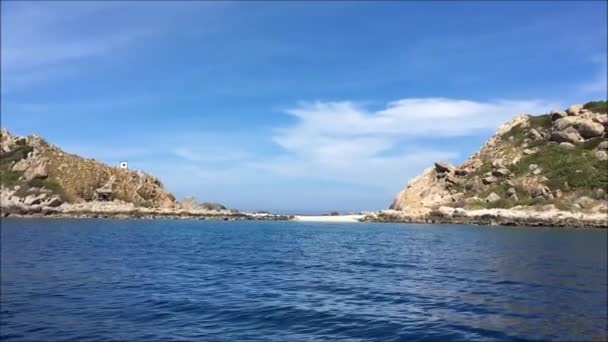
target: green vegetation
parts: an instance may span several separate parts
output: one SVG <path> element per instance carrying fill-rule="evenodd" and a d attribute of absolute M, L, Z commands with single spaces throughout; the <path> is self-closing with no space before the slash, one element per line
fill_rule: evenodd
<path fill-rule="evenodd" d="M 536 164 L 543 169 L 543 174 L 548 180 L 547 185 L 552 189 L 557 189 L 568 191 L 574 188 L 585 191 L 585 192 L 600 188 L 608 189 L 608 162 L 598 160 L 588 148 L 590 146 L 579 145 L 574 148 L 565 148 L 557 144 L 547 144 L 541 152 L 524 157 L 517 165 L 511 167 L 511 171 L 517 176 L 524 175 L 529 173 L 529 165 Z"/>
<path fill-rule="evenodd" d="M 588 109 L 594 112 L 603 113 L 608 113 L 608 101 L 592 101 L 585 104 L 584 104 L 583 108 Z"/>
<path fill-rule="evenodd" d="M 523 124 L 519 124 L 515 126 L 509 131 L 503 135 L 503 139 L 510 141 L 516 146 L 518 146 L 522 144 L 526 138 L 532 138 L 529 134 L 530 130 L 533 128 L 539 131 L 547 130 L 551 128 L 552 122 L 551 116 L 547 114 L 543 115 L 535 116 L 530 116 L 529 121 L 529 125 L 524 126 Z M 529 147 L 537 146 L 544 143 L 544 140 L 529 141 Z"/>
<path fill-rule="evenodd" d="M 13 150 L 9 152 L 4 152 L 0 153 L 0 166 L 3 168 L 8 168 L 13 162 L 17 162 L 21 160 L 26 158 L 29 153 L 33 151 L 32 147 L 26 145 L 18 144 L 19 146 Z"/>
<path fill-rule="evenodd" d="M 27 192 L 27 194 L 35 194 L 35 192 L 28 192 L 30 188 L 46 188 L 62 198 L 62 200 L 66 200 L 67 197 L 64 191 L 61 187 L 54 179 L 50 177 L 43 179 L 34 179 L 27 181 L 20 179 L 24 172 L 12 171 L 11 169 L 14 164 L 26 158 L 29 153 L 33 151 L 33 147 L 26 145 L 25 140 L 18 140 L 16 148 L 9 152 L 0 153 L 0 185 L 11 188 L 17 186 L 21 187 L 20 191 Z"/>
<path fill-rule="evenodd" d="M 29 153 L 33 150 L 31 147 L 24 145 L 19 140 L 18 147 L 13 150 L 9 152 L 4 152 L 0 153 L 0 184 L 7 187 L 11 187 L 22 184 L 19 179 L 23 173 L 21 172 L 11 171 L 11 167 L 17 162 L 27 157 L 28 153 Z"/>

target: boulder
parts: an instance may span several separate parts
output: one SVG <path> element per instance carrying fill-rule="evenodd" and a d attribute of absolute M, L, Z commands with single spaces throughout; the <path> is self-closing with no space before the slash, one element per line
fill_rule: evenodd
<path fill-rule="evenodd" d="M 489 177 L 485 177 L 482 179 L 482 183 L 486 185 L 492 184 L 498 181 L 498 178 L 497 178 L 493 176 L 487 176 Z"/>
<path fill-rule="evenodd" d="M 595 190 L 594 194 L 594 198 L 600 200 L 605 199 L 606 195 L 606 190 L 602 189 L 603 188 L 599 188 Z"/>
<path fill-rule="evenodd" d="M 595 115 L 592 120 L 598 123 L 601 124 L 606 127 L 607 125 L 608 127 L 608 114 L 598 114 L 600 115 Z"/>
<path fill-rule="evenodd" d="M 554 198 L 549 188 L 545 186 L 540 185 L 529 189 L 529 193 L 532 198 L 536 198 L 541 197 L 547 200 L 551 200 Z"/>
<path fill-rule="evenodd" d="M 465 176 L 470 172 L 466 169 L 455 169 L 455 171 L 454 171 L 456 176 Z"/>
<path fill-rule="evenodd" d="M 599 150 L 595 152 L 595 154 L 596 158 L 603 161 L 608 160 L 608 153 L 604 150 Z"/>
<path fill-rule="evenodd" d="M 589 120 L 582 120 L 574 126 L 583 138 L 587 139 L 600 136 L 604 133 L 605 129 L 603 125 L 599 123 Z"/>
<path fill-rule="evenodd" d="M 530 170 L 528 171 L 533 171 L 537 169 L 538 167 L 538 165 L 536 164 L 530 164 L 528 168 Z"/>
<path fill-rule="evenodd" d="M 536 153 L 536 150 L 532 149 L 524 149 L 523 152 L 524 155 L 530 155 Z"/>
<path fill-rule="evenodd" d="M 586 119 L 582 117 L 571 117 L 573 116 L 559 119 L 553 123 L 553 127 L 554 131 L 561 131 L 565 132 L 566 128 L 572 127 L 583 137 L 588 139 L 597 136 L 601 136 L 605 129 L 603 125 L 590 119 Z"/>
<path fill-rule="evenodd" d="M 44 204 L 47 206 L 50 207 L 59 207 L 63 202 L 60 197 L 56 196 L 54 196 Z"/>
<path fill-rule="evenodd" d="M 584 196 L 583 196 L 579 198 L 574 202 L 575 204 L 576 205 L 581 208 L 587 208 L 594 204 L 595 202 L 594 200 L 588 197 Z"/>
<path fill-rule="evenodd" d="M 608 139 L 607 141 L 603 141 L 597 145 L 596 149 L 597 148 L 599 150 L 604 150 L 604 151 L 608 150 Z"/>
<path fill-rule="evenodd" d="M 575 148 L 575 145 L 571 144 L 573 143 L 565 142 L 561 142 L 559 145 L 564 148 L 571 149 Z"/>
<path fill-rule="evenodd" d="M 40 160 L 38 163 L 30 167 L 26 170 L 25 169 L 24 176 L 26 180 L 26 181 L 30 181 L 34 179 L 43 179 L 48 177 L 47 165 L 47 161 L 45 160 Z"/>
<path fill-rule="evenodd" d="M 454 166 L 446 162 L 436 162 L 434 163 L 435 169 L 438 173 L 447 173 L 452 172 L 455 168 Z"/>
<path fill-rule="evenodd" d="M 534 140 L 541 140 L 545 139 L 543 137 L 536 129 L 532 128 L 530 131 L 530 135 L 533 141 Z"/>
<path fill-rule="evenodd" d="M 565 117 L 569 115 L 564 111 L 563 111 L 554 110 L 550 112 L 551 117 L 553 121 L 557 120 Z"/>
<path fill-rule="evenodd" d="M 499 168 L 492 171 L 492 175 L 500 178 L 509 176 L 511 173 L 511 171 L 506 168 L 502 167 L 504 168 Z"/>
<path fill-rule="evenodd" d="M 500 168 L 504 168 L 504 166 L 501 160 L 494 160 L 491 165 L 493 169 Z"/>
<path fill-rule="evenodd" d="M 581 104 L 574 104 L 576 105 L 571 105 L 566 111 L 567 114 L 573 116 L 578 115 L 583 108 L 583 105 Z"/>
<path fill-rule="evenodd" d="M 596 148 L 599 150 L 608 150 L 608 141 L 604 141 L 599 144 L 598 144 Z"/>
<path fill-rule="evenodd" d="M 496 193 L 493 192 L 489 194 L 485 199 L 486 202 L 491 203 L 495 202 L 501 199 Z"/>
<path fill-rule="evenodd" d="M 31 165 L 31 160 L 29 159 L 21 159 L 11 167 L 11 170 L 15 172 L 23 172 L 28 169 Z"/>
<path fill-rule="evenodd" d="M 33 205 L 37 205 L 41 203 L 47 196 L 47 194 L 45 193 L 40 193 L 42 194 L 32 195 L 27 195 L 23 201 L 24 204 L 29 206 Z"/>
<path fill-rule="evenodd" d="M 516 194 L 516 192 L 515 188 L 511 187 L 506 191 L 506 194 L 510 197 Z"/>
<path fill-rule="evenodd" d="M 566 142 L 576 144 L 581 142 L 584 140 L 578 132 L 571 132 L 557 131 L 552 133 L 549 140 L 554 141 L 559 143 L 564 142 Z"/>

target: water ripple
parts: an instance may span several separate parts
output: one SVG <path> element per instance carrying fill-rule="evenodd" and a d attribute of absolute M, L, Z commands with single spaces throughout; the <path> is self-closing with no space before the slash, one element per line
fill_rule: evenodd
<path fill-rule="evenodd" d="M 10 341 L 114 341 L 118 340 L 227 341 L 290 341 L 303 340 L 376 341 L 521 340 L 604 341 L 608 336 L 607 231 L 593 230 L 542 229 L 382 224 L 319 224 L 287 222 L 135 221 L 101 220 L 1 220 L 1 282 L 0 339 Z"/>

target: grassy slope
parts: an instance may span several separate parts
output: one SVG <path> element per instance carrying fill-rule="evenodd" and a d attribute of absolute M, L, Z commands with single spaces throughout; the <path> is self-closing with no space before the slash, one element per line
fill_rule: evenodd
<path fill-rule="evenodd" d="M 543 170 L 542 175 L 548 179 L 545 183 L 552 190 L 560 190 L 564 193 L 592 197 L 595 190 L 600 189 L 608 190 L 608 161 L 601 161 L 594 156 L 593 149 L 601 142 L 607 139 L 597 138 L 590 140 L 571 149 L 544 140 L 530 141 L 527 148 L 536 148 L 539 152 L 525 156 L 515 165 L 507 166 L 516 178 L 530 176 L 529 166 L 534 163 Z M 501 181 L 483 188 L 481 192 L 465 191 L 465 197 L 477 196 L 483 198 L 493 192 L 500 196 L 501 200 L 492 203 L 478 202 L 469 207 L 508 208 L 519 205 L 554 204 L 559 208 L 568 209 L 570 204 L 568 200 L 555 199 L 550 201 L 537 198 L 531 198 L 524 188 L 514 186 L 520 201 L 507 198 L 506 193 L 510 186 Z M 505 151 L 523 150 L 523 145 L 531 129 L 534 128 L 541 132 L 550 129 L 552 121 L 550 115 L 531 116 L 529 127 L 516 126 L 510 131 L 503 135 L 501 148 Z M 492 169 L 491 164 L 492 160 L 488 158 L 475 172 L 467 176 L 464 184 L 458 185 L 455 190 L 461 191 L 467 188 L 467 183 L 475 176 L 480 177 Z M 585 106 L 593 109 L 606 108 L 606 102 L 587 103 Z"/>

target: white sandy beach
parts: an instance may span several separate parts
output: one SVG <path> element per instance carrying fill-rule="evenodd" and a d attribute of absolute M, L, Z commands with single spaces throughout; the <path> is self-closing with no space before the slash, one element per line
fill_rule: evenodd
<path fill-rule="evenodd" d="M 334 216 L 328 215 L 310 216 L 306 215 L 296 215 L 294 218 L 295 221 L 316 222 L 343 222 L 347 223 L 358 222 L 358 220 L 364 217 L 366 215 L 358 214 L 353 215 L 338 215 Z"/>

